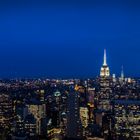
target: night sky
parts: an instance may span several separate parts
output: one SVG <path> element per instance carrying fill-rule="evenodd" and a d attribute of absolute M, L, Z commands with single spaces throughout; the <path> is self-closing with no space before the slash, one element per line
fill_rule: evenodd
<path fill-rule="evenodd" d="M 140 6 L 140 2 L 133 0 L 129 0 L 125 1 L 121 0 L 114 1 L 88 0 L 47 0 L 45 2 L 41 0 L 35 1 L 17 0 L 9 1 L 5 0 L 4 2 L 0 2 L 0 73 L 0 77 L 43 77 L 71 78 L 74 77 L 93 77 L 99 75 L 100 68 L 103 60 L 103 51 L 105 47 L 107 50 L 107 60 L 112 74 L 115 73 L 119 76 L 123 64 L 126 77 L 127 76 L 140 76 Z"/>

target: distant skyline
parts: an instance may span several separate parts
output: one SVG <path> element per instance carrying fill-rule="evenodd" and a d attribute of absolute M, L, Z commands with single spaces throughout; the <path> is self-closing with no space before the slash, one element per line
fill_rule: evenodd
<path fill-rule="evenodd" d="M 118 77 L 121 73 L 121 67 L 124 66 L 124 72 L 127 77 L 140 77 L 140 64 L 139 66 L 140 57 L 140 2 L 136 0 L 132 1 L 112 1 L 94 0 L 60 0 L 59 2 L 56 0 L 48 0 L 45 2 L 42 0 L 29 1 L 31 0 L 19 1 L 16 0 L 12 1 L 7 0 L 0 3 L 0 20 L 1 18 L 0 27 L 0 78 L 29 77 L 54 77 L 58 78 L 87 77 L 94 77 L 100 74 L 100 68 L 103 62 L 103 52 L 105 48 L 107 51 L 107 61 L 110 68 L 111 74 L 115 73 Z"/>

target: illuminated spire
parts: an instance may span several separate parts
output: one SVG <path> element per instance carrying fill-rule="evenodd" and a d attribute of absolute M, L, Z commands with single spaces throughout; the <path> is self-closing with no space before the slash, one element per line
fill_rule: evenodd
<path fill-rule="evenodd" d="M 100 76 L 103 77 L 109 77 L 110 75 L 110 70 L 107 64 L 106 50 L 105 48 L 104 50 L 104 55 L 103 66 L 101 67 Z"/>
<path fill-rule="evenodd" d="M 122 64 L 122 66 L 121 77 L 123 80 L 124 78 L 124 69 Z"/>
<path fill-rule="evenodd" d="M 106 53 L 106 49 L 104 49 L 104 59 L 103 66 L 107 66 L 107 60 Z"/>

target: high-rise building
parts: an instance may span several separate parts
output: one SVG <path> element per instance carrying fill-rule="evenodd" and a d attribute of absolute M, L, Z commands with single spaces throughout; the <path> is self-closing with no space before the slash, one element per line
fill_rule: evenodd
<path fill-rule="evenodd" d="M 87 128 L 89 123 L 89 115 L 88 108 L 86 107 L 80 107 L 80 117 L 82 125 L 84 128 Z"/>
<path fill-rule="evenodd" d="M 69 94 L 68 101 L 67 117 L 67 138 L 70 139 L 78 139 L 82 137 L 82 127 L 80 119 L 80 114 L 79 101 L 78 92 L 75 92 L 72 88 Z"/>
<path fill-rule="evenodd" d="M 39 101 L 33 100 L 35 101 L 31 102 L 27 105 L 28 107 L 29 114 L 32 114 L 36 120 L 36 133 L 39 135 L 43 134 L 42 133 L 42 121 L 45 120 L 46 116 L 46 106 L 47 105 L 43 104 Z"/>
<path fill-rule="evenodd" d="M 30 138 L 34 138 L 36 135 L 36 131 L 37 127 L 36 126 L 37 124 L 36 123 L 37 121 L 33 114 L 28 114 L 30 115 L 27 115 L 24 122 L 25 124 L 25 129 L 28 137 Z"/>
<path fill-rule="evenodd" d="M 124 84 L 125 80 L 124 73 L 123 65 L 122 67 L 121 72 L 121 77 L 119 79 L 120 83 L 123 84 Z"/>
<path fill-rule="evenodd" d="M 101 67 L 100 76 L 101 77 L 105 77 L 105 78 L 110 76 L 110 70 L 107 64 L 107 61 L 106 50 L 104 50 L 104 55 L 103 66 Z"/>
<path fill-rule="evenodd" d="M 22 117 L 18 115 L 17 114 L 15 125 L 15 129 L 13 129 L 12 136 L 12 140 L 27 140 L 27 137 L 25 129 L 24 121 Z"/>
<path fill-rule="evenodd" d="M 13 120 L 14 116 L 13 111 L 13 107 L 12 100 L 8 94 L 1 94 L 0 97 L 0 129 L 2 129 L 2 132 L 1 130 L 0 134 L 4 132 L 6 129 L 6 132 L 10 132 L 11 130 Z"/>
<path fill-rule="evenodd" d="M 98 104 L 97 102 L 98 106 L 97 104 L 98 108 L 97 106 L 98 109 L 103 111 L 107 111 L 111 110 L 111 106 L 110 101 L 112 92 L 111 88 L 112 78 L 110 76 L 110 70 L 107 64 L 106 50 L 104 50 L 104 60 L 102 68 L 101 66 L 101 71 L 99 81 L 100 87 L 99 92 L 97 96 L 99 97 L 97 97 L 98 99 Z"/>

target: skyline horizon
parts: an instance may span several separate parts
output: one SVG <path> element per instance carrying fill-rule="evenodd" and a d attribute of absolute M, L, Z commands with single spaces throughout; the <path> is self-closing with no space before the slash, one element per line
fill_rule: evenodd
<path fill-rule="evenodd" d="M 6 79 L 10 78 L 17 79 L 15 78 L 19 79 L 23 79 L 21 78 L 25 79 L 23 78 L 28 79 L 28 78 L 31 79 L 36 79 L 38 78 L 43 79 L 45 78 L 48 79 L 46 78 L 51 79 L 77 79 L 75 78 L 84 79 L 89 78 L 89 80 L 92 76 L 92 78 L 99 77 L 100 77 L 100 70 L 99 73 L 97 75 L 85 76 L 69 76 L 71 75 L 67 76 L 47 76 L 47 75 L 42 73 L 39 77 L 39 75 L 37 76 L 38 75 L 34 76 L 36 75 L 32 76 L 31 75 L 29 76 L 18 76 L 20 75 L 16 76 L 12 77 L 13 76 L 9 77 L 0 77 L 0 79 Z M 123 69 L 123 73 L 125 78 L 134 78 L 139 78 L 140 76 L 133 76 L 131 77 L 130 75 L 128 76 L 129 77 L 125 76 L 124 67 L 122 64 L 120 74 L 112 73 L 111 71 L 110 77 L 114 76 L 112 75 L 115 74 L 116 78 L 117 78 L 121 77 L 122 71 L 122 67 Z M 104 50 L 103 61 L 101 66 L 108 66 L 107 59 L 107 52 L 106 48 L 102 49 Z M 15 71 L 16 75 L 17 75 L 17 74 Z"/>

